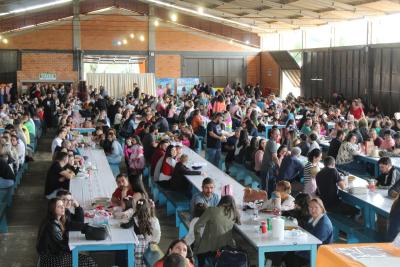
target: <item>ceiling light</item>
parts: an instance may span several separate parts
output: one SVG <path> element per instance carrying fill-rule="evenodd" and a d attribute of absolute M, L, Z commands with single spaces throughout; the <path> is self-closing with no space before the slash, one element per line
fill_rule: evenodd
<path fill-rule="evenodd" d="M 231 44 L 233 44 L 233 40 L 232 39 L 228 42 Z"/>
<path fill-rule="evenodd" d="M 131 40 L 132 38 L 133 40 L 135 36 L 132 32 L 130 35 Z"/>
<path fill-rule="evenodd" d="M 145 39 L 144 35 L 141 35 L 140 37 L 140 41 L 143 41 L 141 42 L 145 41 Z"/>
<path fill-rule="evenodd" d="M 204 12 L 204 11 L 203 7 L 198 7 L 198 12 L 199 14 L 203 14 Z"/>
<path fill-rule="evenodd" d="M 8 12 L 4 13 L 0 13 L 0 16 L 8 15 L 10 14 L 17 13 L 21 13 L 27 11 L 29 11 L 42 8 L 53 6 L 70 2 L 73 0 L 58 0 L 56 1 L 51 1 L 53 2 L 43 4 L 35 5 L 24 8 L 12 10 Z"/>
<path fill-rule="evenodd" d="M 157 20 L 154 21 L 154 26 L 158 27 L 159 25 L 159 21 Z"/>
<path fill-rule="evenodd" d="M 177 15 L 176 14 L 172 14 L 171 16 L 171 20 L 174 22 L 178 21 L 177 20 Z"/>
<path fill-rule="evenodd" d="M 125 39 L 123 39 L 122 43 L 125 45 L 129 42 Z"/>
<path fill-rule="evenodd" d="M 118 46 L 121 46 L 122 44 L 121 40 L 120 42 L 119 40 L 117 43 Z"/>
<path fill-rule="evenodd" d="M 244 42 L 248 45 L 251 43 L 249 42 L 251 41 L 247 40 Z"/>
<path fill-rule="evenodd" d="M 4 39 L 1 41 L 5 44 L 8 44 L 8 39 Z"/>

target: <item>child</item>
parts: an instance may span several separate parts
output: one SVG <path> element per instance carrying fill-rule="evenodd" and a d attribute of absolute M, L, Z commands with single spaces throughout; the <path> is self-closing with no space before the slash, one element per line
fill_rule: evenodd
<path fill-rule="evenodd" d="M 276 211 L 285 211 L 294 209 L 295 206 L 294 201 L 295 199 L 290 195 L 291 191 L 291 186 L 290 182 L 286 181 L 281 181 L 277 183 L 276 187 L 276 191 L 273 192 L 270 199 L 266 199 L 263 204 L 261 208 L 262 209 L 264 209 Z"/>
<path fill-rule="evenodd" d="M 124 151 L 124 157 L 127 168 L 128 170 L 129 168 L 129 162 L 130 156 L 132 153 L 132 141 L 131 137 L 129 137 L 125 139 Z"/>
<path fill-rule="evenodd" d="M 188 234 L 186 235 L 185 240 L 187 242 L 188 246 L 190 246 L 194 243 L 195 239 L 194 234 L 194 227 L 198 220 L 207 208 L 207 205 L 204 203 L 198 203 L 195 205 L 193 217 L 191 221 L 190 221 Z M 201 230 L 201 236 L 203 233 L 204 229 Z"/>
<path fill-rule="evenodd" d="M 144 150 L 142 145 L 138 136 L 134 136 L 132 139 L 131 154 L 129 158 L 129 166 L 130 174 L 141 174 L 145 166 Z"/>

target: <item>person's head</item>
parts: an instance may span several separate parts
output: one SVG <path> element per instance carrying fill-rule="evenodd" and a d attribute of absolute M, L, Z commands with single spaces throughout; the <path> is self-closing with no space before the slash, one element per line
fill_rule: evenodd
<path fill-rule="evenodd" d="M 378 138 L 378 136 L 376 130 L 373 128 L 372 127 L 369 131 L 369 135 L 373 141 L 374 140 Z"/>
<path fill-rule="evenodd" d="M 336 138 L 341 141 L 343 141 L 345 137 L 344 131 L 342 130 L 337 130 L 336 133 Z"/>
<path fill-rule="evenodd" d="M 166 151 L 169 145 L 170 145 L 169 141 L 165 140 L 161 140 L 159 143 L 158 147 L 165 151 Z"/>
<path fill-rule="evenodd" d="M 272 128 L 270 131 L 270 139 L 273 139 L 275 142 L 278 138 L 280 133 L 278 128 Z"/>
<path fill-rule="evenodd" d="M 309 194 L 300 192 L 300 193 L 297 194 L 295 198 L 295 209 L 301 210 L 308 214 L 308 204 L 311 199 L 310 195 Z"/>
<path fill-rule="evenodd" d="M 190 248 L 184 239 L 177 239 L 173 241 L 172 241 L 167 250 L 166 256 L 173 254 L 178 254 L 182 256 L 183 258 L 187 258 L 191 259 L 192 257 L 192 252 Z"/>
<path fill-rule="evenodd" d="M 381 173 L 386 174 L 390 171 L 392 167 L 392 163 L 390 157 L 381 157 L 378 162 L 379 168 L 381 172 Z"/>
<path fill-rule="evenodd" d="M 69 153 L 63 152 L 60 152 L 56 153 L 54 160 L 59 162 L 60 166 L 63 167 L 68 164 L 68 159 L 69 161 L 68 154 Z"/>
<path fill-rule="evenodd" d="M 193 216 L 194 218 L 198 217 L 197 218 L 201 217 L 201 216 L 207 208 L 207 204 L 203 203 L 197 203 L 194 208 Z"/>
<path fill-rule="evenodd" d="M 183 164 L 186 164 L 187 163 L 189 158 L 188 155 L 184 154 L 182 154 L 180 158 L 180 162 Z"/>
<path fill-rule="evenodd" d="M 216 113 L 213 118 L 213 120 L 216 124 L 217 123 L 221 124 L 223 121 L 223 114 L 221 113 Z"/>
<path fill-rule="evenodd" d="M 235 201 L 233 197 L 229 195 L 222 196 L 217 206 L 220 207 L 224 208 L 224 214 L 235 222 L 235 223 L 240 224 L 240 215 L 237 209 Z"/>
<path fill-rule="evenodd" d="M 322 153 L 320 149 L 314 148 L 316 149 L 314 149 L 308 153 L 308 161 L 314 163 L 314 164 L 320 161 L 322 157 Z"/>
<path fill-rule="evenodd" d="M 336 167 L 335 166 L 335 159 L 331 156 L 327 156 L 323 161 L 325 167 L 332 168 Z"/>
<path fill-rule="evenodd" d="M 397 132 L 393 135 L 394 141 L 395 139 L 395 144 L 398 145 L 400 144 L 400 133 L 398 132 Z M 12 138 L 11 141 L 13 141 Z"/>
<path fill-rule="evenodd" d="M 140 140 L 139 136 L 135 135 L 137 136 L 133 136 L 132 139 L 132 144 L 135 145 L 142 145 Z"/>
<path fill-rule="evenodd" d="M 288 151 L 288 149 L 286 145 L 282 145 L 278 148 L 277 153 L 278 157 L 281 158 L 285 157 Z"/>
<path fill-rule="evenodd" d="M 211 197 L 214 191 L 215 187 L 214 181 L 209 176 L 202 181 L 202 192 L 207 198 Z"/>
<path fill-rule="evenodd" d="M 385 130 L 384 133 L 384 140 L 390 140 L 392 138 L 391 135 L 391 131 L 389 130 Z"/>
<path fill-rule="evenodd" d="M 147 192 L 143 183 L 143 179 L 141 174 L 136 174 L 134 175 L 130 175 L 128 180 L 129 180 L 131 186 L 133 191 L 136 193 L 141 193 L 143 197 L 147 197 L 148 196 Z"/>
<path fill-rule="evenodd" d="M 259 150 L 263 150 L 264 152 L 266 144 L 266 139 L 262 139 L 264 138 L 260 139 L 258 148 Z"/>
<path fill-rule="evenodd" d="M 50 221 L 51 220 L 58 220 L 61 224 L 61 228 L 63 232 L 66 229 L 64 228 L 65 224 L 65 209 L 64 202 L 59 198 L 53 198 L 48 201 L 48 208 L 47 213 L 46 220 Z"/>
<path fill-rule="evenodd" d="M 309 116 L 305 121 L 304 124 L 309 127 L 313 126 L 312 125 L 312 120 Z"/>
<path fill-rule="evenodd" d="M 65 138 L 67 134 L 67 131 L 64 127 L 60 129 L 59 130 L 57 134 L 59 138 L 60 137 L 61 139 L 65 139 Z"/>
<path fill-rule="evenodd" d="M 308 206 L 309 212 L 312 218 L 315 219 L 322 215 L 326 213 L 326 211 L 323 203 L 321 199 L 319 198 L 312 198 L 308 204 Z"/>
<path fill-rule="evenodd" d="M 72 203 L 73 199 L 71 192 L 70 192 L 67 190 L 62 189 L 57 192 L 56 197 L 62 200 L 66 209 L 68 209 L 72 207 Z"/>
<path fill-rule="evenodd" d="M 116 180 L 118 188 L 121 189 L 128 187 L 129 185 L 128 177 L 124 174 L 121 173 L 117 175 Z"/>
<path fill-rule="evenodd" d="M 278 191 L 281 195 L 281 196 L 283 195 L 284 197 L 291 194 L 291 186 L 290 182 L 282 180 L 283 181 L 279 181 L 276 185 L 276 191 Z"/>
<path fill-rule="evenodd" d="M 293 147 L 291 150 L 291 155 L 294 157 L 298 157 L 301 153 L 301 149 L 298 147 Z"/>
<path fill-rule="evenodd" d="M 11 136 L 11 143 L 13 146 L 17 146 L 18 144 L 18 139 L 17 135 L 13 134 Z"/>
<path fill-rule="evenodd" d="M 110 129 L 107 134 L 107 139 L 110 141 L 114 141 L 116 139 L 116 135 L 114 131 Z"/>
<path fill-rule="evenodd" d="M 175 158 L 177 154 L 176 147 L 172 145 L 169 145 L 166 151 L 166 155 L 164 156 L 169 157 Z"/>
<path fill-rule="evenodd" d="M 352 143 L 352 144 L 356 144 L 357 142 L 357 136 L 353 133 L 349 133 L 346 139 L 346 141 Z"/>
<path fill-rule="evenodd" d="M 181 254 L 173 253 L 165 257 L 163 264 L 164 267 L 185 267 L 186 265 L 186 260 Z"/>
<path fill-rule="evenodd" d="M 317 140 L 318 138 L 316 134 L 312 132 L 311 134 L 310 132 L 309 138 L 308 136 L 309 139 L 310 144 L 311 143 Z"/>

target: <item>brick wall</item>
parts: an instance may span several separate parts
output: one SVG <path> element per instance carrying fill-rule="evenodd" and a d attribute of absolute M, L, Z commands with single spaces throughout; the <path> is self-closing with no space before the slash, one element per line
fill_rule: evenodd
<path fill-rule="evenodd" d="M 262 52 L 261 55 L 261 82 L 262 88 L 269 88 L 275 95 L 279 95 L 280 91 L 281 78 L 280 77 L 280 68 L 279 66 L 268 52 Z"/>
<path fill-rule="evenodd" d="M 75 71 L 73 71 L 73 58 L 72 54 L 52 53 L 23 53 L 21 59 L 22 67 L 20 71 L 17 71 L 17 81 L 19 82 L 22 80 L 38 80 L 40 73 L 46 72 L 55 73 L 57 77 L 57 80 L 68 80 L 77 81 L 78 77 L 78 73 Z"/>
<path fill-rule="evenodd" d="M 247 83 L 249 83 L 255 85 L 258 83 L 260 83 L 260 55 L 255 55 L 257 56 L 248 56 L 247 59 Z"/>
<path fill-rule="evenodd" d="M 181 56 L 179 55 L 156 55 L 155 58 L 155 76 L 158 78 L 179 78 L 181 75 Z"/>

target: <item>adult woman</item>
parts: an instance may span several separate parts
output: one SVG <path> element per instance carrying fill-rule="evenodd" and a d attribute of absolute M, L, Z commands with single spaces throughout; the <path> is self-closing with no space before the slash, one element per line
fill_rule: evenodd
<path fill-rule="evenodd" d="M 174 253 L 181 255 L 181 256 L 187 260 L 186 265 L 186 267 L 194 267 L 193 260 L 193 254 L 191 250 L 190 245 L 189 247 L 184 239 L 177 239 L 172 242 L 169 246 L 163 258 L 156 262 L 153 266 L 154 267 L 163 267 L 164 265 L 164 261 L 166 257 Z"/>
<path fill-rule="evenodd" d="M 357 137 L 354 133 L 349 133 L 346 139 L 341 145 L 338 152 L 337 159 L 336 157 L 338 167 L 339 167 L 343 170 L 350 172 L 353 170 L 354 172 L 354 166 L 351 165 L 354 161 L 354 156 L 358 155 L 360 154 L 358 145 L 357 144 Z"/>
<path fill-rule="evenodd" d="M 121 145 L 116 138 L 115 131 L 112 129 L 110 129 L 107 134 L 107 137 L 103 144 L 103 148 L 106 154 L 107 159 L 111 169 L 114 176 L 118 175 L 120 172 L 119 166 L 123 156 L 123 150 Z"/>
<path fill-rule="evenodd" d="M 240 224 L 240 216 L 236 206 L 234 198 L 231 196 L 227 195 L 222 198 L 216 207 L 209 207 L 199 219 L 194 228 L 195 238 L 195 243 L 194 250 L 197 255 L 199 263 L 199 267 L 205 266 L 206 262 L 211 260 L 212 262 L 215 251 L 224 246 L 230 245 L 234 245 L 234 242 L 232 234 L 232 230 L 235 223 Z M 203 236 L 201 235 L 201 231 L 204 226 Z"/>
<path fill-rule="evenodd" d="M 145 166 L 145 161 L 143 147 L 138 136 L 134 136 L 132 139 L 132 145 L 130 148 L 131 151 L 129 161 L 129 170 L 131 174 L 141 174 Z"/>
<path fill-rule="evenodd" d="M 351 107 L 349 111 L 350 114 L 354 116 L 354 119 L 358 121 L 359 120 L 365 117 L 364 112 L 362 106 L 362 104 L 360 100 L 358 100 L 356 99 L 352 101 Z"/>
<path fill-rule="evenodd" d="M 177 152 L 175 146 L 171 145 L 167 147 L 166 153 L 161 166 L 161 169 L 159 177 L 159 183 L 162 187 L 169 188 L 170 186 L 170 180 L 172 176 L 176 163 L 176 158 Z"/>
<path fill-rule="evenodd" d="M 311 217 L 304 228 L 310 233 L 322 241 L 322 244 L 327 244 L 332 243 L 333 239 L 333 229 L 332 224 L 328 216 L 327 216 L 325 208 L 321 199 L 315 198 L 309 201 L 308 207 Z M 293 253 L 289 253 L 283 258 L 287 266 L 299 267 L 308 264 L 309 260 L 308 255 L 301 252 L 297 252 Z"/>
<path fill-rule="evenodd" d="M 48 201 L 48 210 L 46 218 L 43 221 L 39 229 L 36 248 L 39 254 L 40 266 L 45 267 L 54 267 L 52 266 L 68 267 L 72 266 L 72 255 L 69 249 L 68 243 L 67 232 L 65 222 L 66 221 L 65 214 L 65 209 L 64 202 L 58 198 L 54 198 Z M 79 266 L 97 266 L 93 259 L 85 255 L 79 254 Z"/>
<path fill-rule="evenodd" d="M 244 156 L 244 163 L 245 167 L 251 170 L 255 169 L 254 168 L 254 157 L 258 147 L 258 139 L 257 137 L 253 137 L 250 142 L 250 145 L 246 148 Z"/>
<path fill-rule="evenodd" d="M 308 222 L 310 218 L 310 216 L 308 208 L 308 204 L 311 199 L 310 195 L 305 193 L 300 193 L 298 194 L 297 194 L 294 201 L 295 205 L 294 209 L 286 211 L 283 211 L 282 214 L 284 216 L 292 217 L 296 219 L 300 227 L 304 228 Z"/>
<path fill-rule="evenodd" d="M 308 154 L 308 161 L 305 166 L 304 169 L 304 192 L 311 195 L 315 194 L 317 187 L 315 178 L 317 173 L 319 172 L 319 162 L 320 162 L 322 158 L 322 154 L 321 150 L 317 149 L 312 149 Z"/>
<path fill-rule="evenodd" d="M 121 228 L 129 228 L 133 226 L 133 229 L 138 239 L 138 243 L 135 247 L 135 267 L 142 267 L 146 266 L 143 260 L 143 256 L 150 243 L 159 243 L 161 235 L 161 231 L 158 219 L 151 214 L 151 208 L 149 204 L 149 201 L 143 198 L 137 201 L 136 206 L 136 210 L 134 214 L 128 223 L 121 224 Z"/>
<path fill-rule="evenodd" d="M 254 171 L 258 174 L 256 175 L 260 175 L 261 168 L 263 156 L 264 156 L 264 152 L 266 144 L 266 140 L 265 139 L 261 139 L 259 142 L 258 150 L 256 152 L 254 158 Z"/>
<path fill-rule="evenodd" d="M 287 154 L 288 153 L 288 149 L 286 145 L 281 145 L 278 149 L 277 151 L 277 155 L 279 163 L 279 167 L 283 159 Z"/>
<path fill-rule="evenodd" d="M 65 224 L 67 231 L 80 231 L 85 228 L 84 227 L 84 213 L 83 209 L 79 204 L 72 196 L 71 192 L 70 192 L 66 190 L 61 190 L 59 191 L 58 191 L 56 196 L 61 199 L 64 203 L 65 211 Z M 69 210 L 72 208 L 74 209 L 74 213 L 73 213 Z"/>

